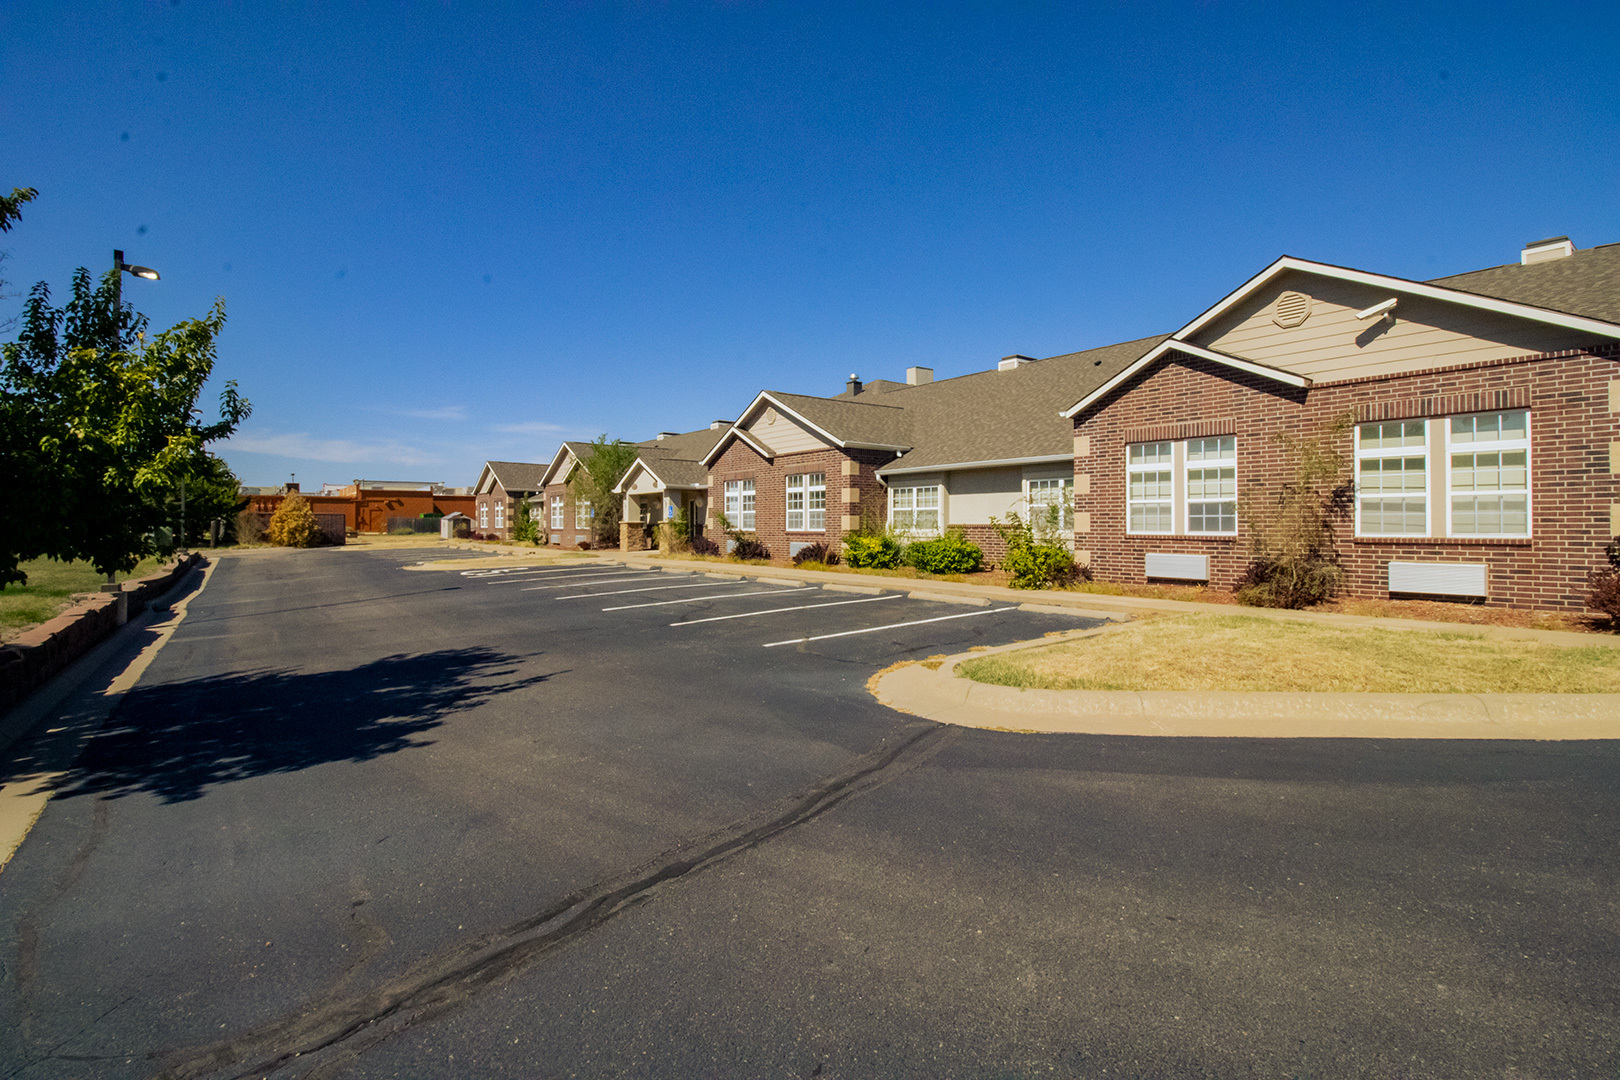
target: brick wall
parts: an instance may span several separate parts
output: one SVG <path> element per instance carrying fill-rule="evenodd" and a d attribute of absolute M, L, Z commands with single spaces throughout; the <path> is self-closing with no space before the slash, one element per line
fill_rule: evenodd
<path fill-rule="evenodd" d="M 725 483 L 751 479 L 755 482 L 755 535 L 776 558 L 788 558 L 790 543 L 835 542 L 843 536 L 846 515 L 858 526 L 863 508 L 878 515 L 880 523 L 886 516 L 886 490 L 876 477 L 876 469 L 895 460 L 891 451 L 825 449 L 765 458 L 741 439 L 733 439 L 711 469 L 706 529 L 720 543 L 718 515 L 725 511 Z M 786 532 L 786 476 L 818 472 L 826 474 L 826 530 L 822 532 Z M 858 493 L 853 501 L 846 499 L 849 489 Z"/>
<path fill-rule="evenodd" d="M 1100 580 L 1142 583 L 1145 552 L 1209 554 L 1211 586 L 1233 588 L 1248 565 L 1247 537 L 1241 519 L 1236 539 L 1181 536 L 1134 537 L 1126 534 L 1126 444 L 1134 442 L 1236 434 L 1238 484 L 1276 486 L 1292 478 L 1292 467 L 1271 434 L 1317 432 L 1349 410 L 1360 420 L 1437 417 L 1528 406 L 1531 416 L 1531 537 L 1526 539 L 1355 538 L 1353 508 L 1347 507 L 1333 521 L 1338 553 L 1348 574 L 1347 596 L 1386 597 L 1389 560 L 1487 563 L 1489 605 L 1583 610 L 1586 574 L 1604 562 L 1603 547 L 1611 537 L 1611 505 L 1620 499 L 1620 484 L 1610 468 L 1610 441 L 1620 439 L 1620 414 L 1610 411 L 1610 381 L 1620 377 L 1620 346 L 1604 346 L 1385 377 L 1356 379 L 1297 389 L 1196 358 L 1168 359 L 1122 392 L 1076 417 L 1076 540 Z M 1351 456 L 1354 435 L 1346 433 L 1338 449 Z"/>

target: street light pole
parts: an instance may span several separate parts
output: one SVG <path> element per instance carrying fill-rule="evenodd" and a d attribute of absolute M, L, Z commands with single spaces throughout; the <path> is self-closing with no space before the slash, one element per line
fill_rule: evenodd
<path fill-rule="evenodd" d="M 115 331 L 121 316 L 121 290 L 122 274 L 126 272 L 143 279 L 154 281 L 160 280 L 160 274 L 154 269 L 145 266 L 126 264 L 122 250 L 116 248 L 113 253 L 114 269 L 115 273 L 113 310 L 111 314 Z M 115 575 L 109 572 L 107 585 L 116 586 Z M 182 501 L 184 497 L 184 490 L 182 486 Z"/>

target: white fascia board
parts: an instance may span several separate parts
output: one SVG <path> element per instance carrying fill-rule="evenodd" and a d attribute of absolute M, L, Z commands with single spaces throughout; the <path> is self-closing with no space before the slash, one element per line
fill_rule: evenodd
<path fill-rule="evenodd" d="M 572 452 L 566 444 L 560 446 L 542 477 L 540 484 L 542 489 L 550 484 L 565 456 L 572 457 Z"/>
<path fill-rule="evenodd" d="M 1180 352 L 1297 387 L 1309 387 L 1312 380 L 1295 373 L 1257 363 L 1172 338 L 1166 340 L 1100 386 L 1070 408 L 1059 413 L 1065 419 L 1071 419 L 1082 410 L 1128 381 L 1150 364 L 1172 351 Z"/>
<path fill-rule="evenodd" d="M 485 480 L 493 478 L 493 470 L 487 462 L 481 471 L 473 492 L 475 496 L 480 495 L 485 493 Z"/>
<path fill-rule="evenodd" d="M 1176 333 L 1174 338 L 1185 339 L 1218 318 L 1282 272 L 1292 270 L 1356 283 L 1409 295 L 1446 302 L 1613 338 L 1620 338 L 1620 325 L 1586 317 L 1566 314 L 1531 305 L 1498 299 L 1460 290 L 1291 257 L 1283 256 Z"/>
<path fill-rule="evenodd" d="M 766 392 L 762 392 L 760 398 L 769 402 L 778 409 L 789 414 L 814 432 L 840 449 L 857 446 L 861 448 L 900 449 L 895 447 L 868 447 L 861 444 L 846 443 L 784 404 Z"/>
<path fill-rule="evenodd" d="M 850 449 L 863 449 L 889 451 L 903 453 L 914 448 L 907 445 L 886 444 L 851 441 L 841 444 L 841 448 Z"/>
<path fill-rule="evenodd" d="M 733 437 L 741 439 L 753 448 L 764 457 L 771 459 L 776 456 L 775 452 L 750 436 L 748 432 L 739 427 L 734 425 L 726 433 L 710 452 L 702 459 L 701 464 L 706 468 L 711 467 L 718 458 L 728 443 Z"/>
<path fill-rule="evenodd" d="M 1053 463 L 1073 462 L 1073 453 L 1060 455 L 1047 455 L 977 461 L 958 462 L 914 467 L 885 467 L 877 470 L 879 476 L 902 475 L 906 474 L 939 472 Z"/>

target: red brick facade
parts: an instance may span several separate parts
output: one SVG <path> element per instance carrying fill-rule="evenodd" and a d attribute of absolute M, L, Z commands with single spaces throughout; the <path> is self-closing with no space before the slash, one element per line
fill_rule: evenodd
<path fill-rule="evenodd" d="M 711 467 L 706 529 L 720 543 L 718 515 L 725 512 L 725 483 L 753 479 L 755 487 L 755 526 L 752 534 L 777 558 L 789 557 L 791 543 L 834 543 L 843 536 L 842 520 L 845 514 L 860 520 L 863 510 L 875 516 L 879 524 L 886 520 L 886 490 L 876 477 L 876 469 L 895 460 L 893 451 L 824 449 L 765 458 L 743 440 L 734 438 Z M 826 475 L 826 530 L 817 532 L 786 532 L 786 476 L 819 472 Z M 853 488 L 859 493 L 856 501 L 846 501 L 845 490 Z M 846 476 L 844 464 L 854 462 L 855 474 Z"/>
<path fill-rule="evenodd" d="M 1238 484 L 1276 486 L 1291 478 L 1292 469 L 1272 434 L 1285 431 L 1303 435 L 1322 430 L 1349 410 L 1357 421 L 1438 418 L 1500 409 L 1529 408 L 1531 420 L 1531 536 L 1523 539 L 1355 538 L 1353 508 L 1347 507 L 1334 521 L 1336 548 L 1348 575 L 1347 596 L 1386 597 L 1389 561 L 1487 563 L 1488 605 L 1583 610 L 1587 573 L 1604 563 L 1603 547 L 1611 538 L 1611 505 L 1620 499 L 1620 478 L 1610 471 L 1610 441 L 1620 439 L 1620 418 L 1610 410 L 1610 382 L 1620 376 L 1620 345 L 1589 348 L 1384 377 L 1349 380 L 1299 389 L 1203 360 L 1175 355 L 1075 419 L 1075 435 L 1089 437 L 1089 453 L 1076 456 L 1077 549 L 1090 553 L 1090 566 L 1100 580 L 1142 583 L 1147 552 L 1208 554 L 1211 586 L 1229 588 L 1239 583 L 1249 560 L 1243 521 L 1235 538 L 1129 535 L 1126 531 L 1126 448 L 1129 443 L 1235 434 Z M 1351 456 L 1354 434 L 1346 433 L 1338 449 Z"/>
<path fill-rule="evenodd" d="M 576 536 L 592 534 L 591 522 L 576 523 L 576 508 L 565 483 L 553 483 L 544 489 L 544 505 L 540 521 L 542 542 L 565 548 L 578 548 Z M 553 528 L 551 503 L 554 497 L 562 499 L 563 528 Z"/>

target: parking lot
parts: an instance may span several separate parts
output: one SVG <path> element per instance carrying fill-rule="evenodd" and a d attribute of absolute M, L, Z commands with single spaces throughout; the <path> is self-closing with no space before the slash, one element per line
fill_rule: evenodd
<path fill-rule="evenodd" d="M 1099 625 L 1100 620 L 1031 610 L 1020 604 L 992 603 L 978 598 L 935 599 L 926 595 L 926 583 L 889 585 L 884 579 L 855 579 L 849 584 L 812 584 L 772 575 L 768 567 L 753 575 L 618 566 L 594 562 L 575 566 L 508 566 L 451 571 L 479 592 L 478 602 L 508 613 L 514 605 L 554 628 L 591 623 L 665 647 L 720 646 L 743 653 L 758 650 L 796 651 L 843 662 L 869 661 L 880 667 L 899 660 L 993 646 Z"/>

